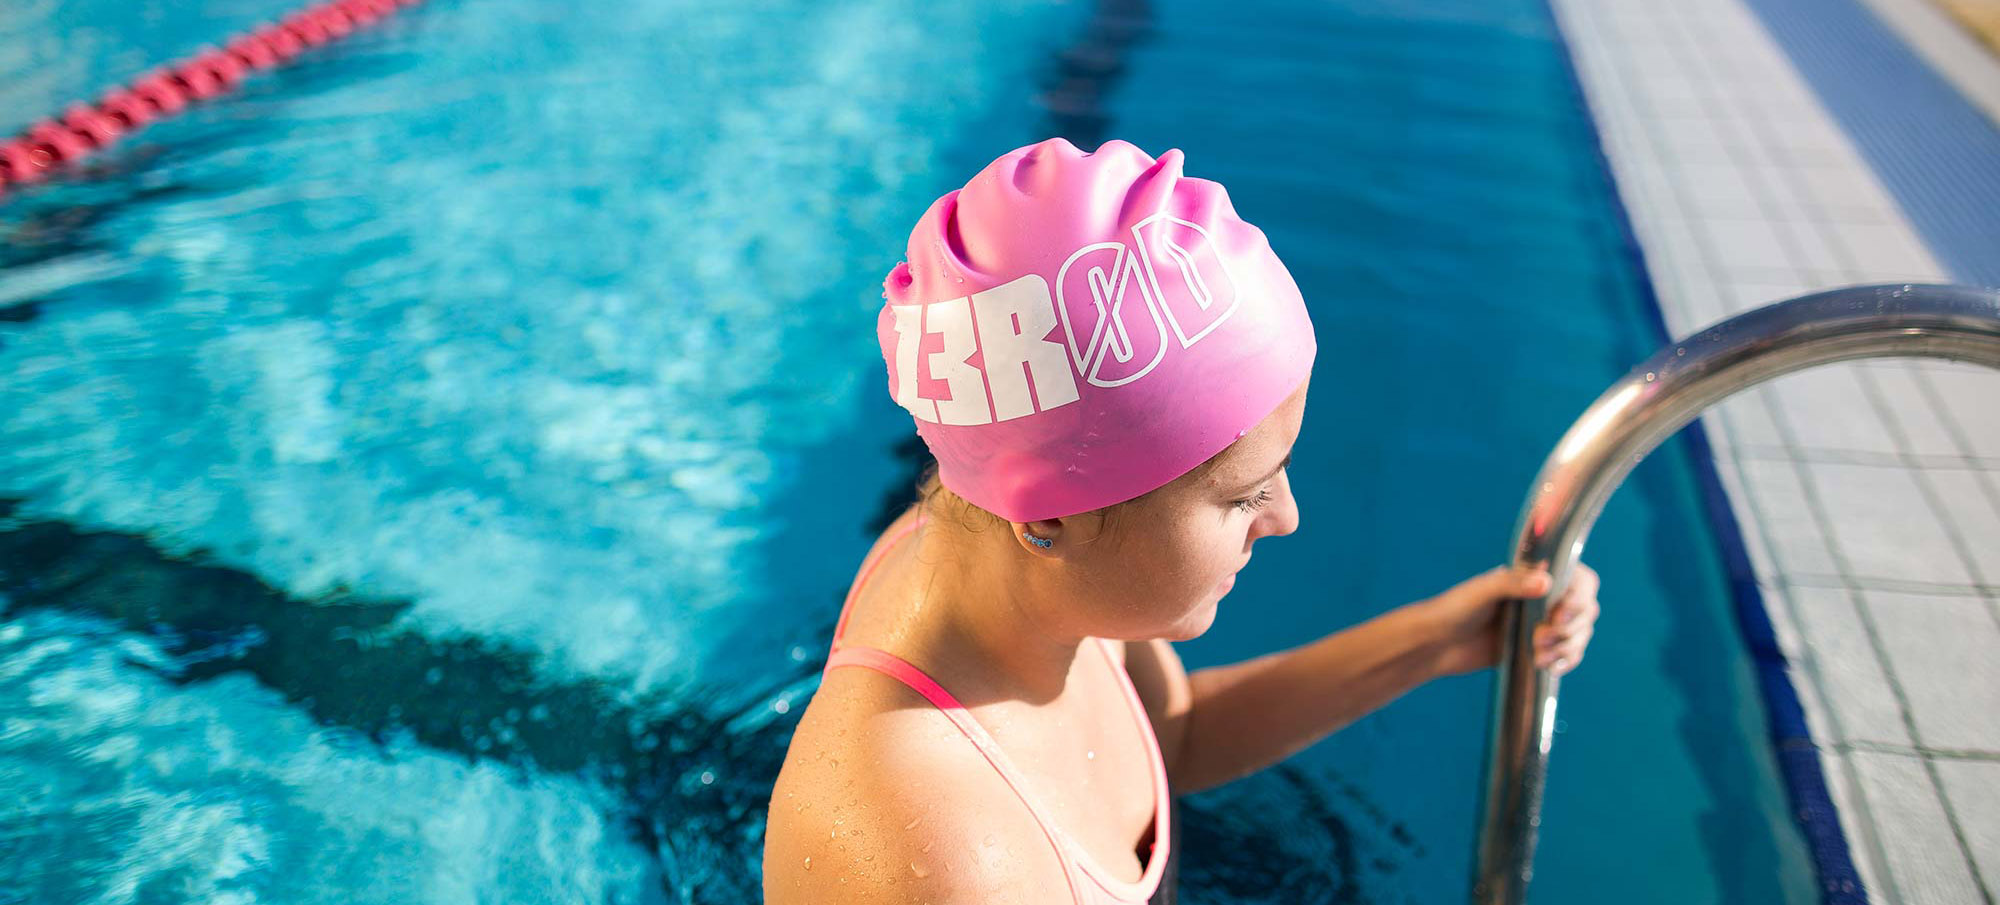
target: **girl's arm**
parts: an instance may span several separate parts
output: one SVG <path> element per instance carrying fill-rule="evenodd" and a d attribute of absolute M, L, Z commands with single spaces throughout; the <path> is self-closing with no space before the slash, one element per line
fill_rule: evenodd
<path fill-rule="evenodd" d="M 1180 795 L 1222 784 L 1278 762 L 1382 706 L 1429 679 L 1491 667 L 1498 660 L 1499 601 L 1543 593 L 1546 573 L 1494 568 L 1433 598 L 1398 608 L 1305 645 L 1232 664 L 1185 673 L 1169 647 L 1164 657 L 1131 644 L 1128 665 L 1137 686 L 1150 686 L 1160 697 L 1158 705 L 1146 694 L 1174 790 Z M 1540 663 L 1567 672 L 1580 660 L 1597 614 L 1595 573 L 1579 562 L 1575 578 L 1537 631 Z"/>
<path fill-rule="evenodd" d="M 1309 644 L 1236 663 L 1197 670 L 1187 677 L 1191 700 L 1169 768 L 1170 783 L 1178 794 L 1195 792 L 1231 781 L 1280 761 L 1434 677 L 1431 632 L 1410 608 L 1398 608 Z"/>

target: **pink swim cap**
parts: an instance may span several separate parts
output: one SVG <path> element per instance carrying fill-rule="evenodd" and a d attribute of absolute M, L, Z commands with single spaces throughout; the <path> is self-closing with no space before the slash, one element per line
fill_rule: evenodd
<path fill-rule="evenodd" d="M 894 400 L 912 413 L 919 433 L 939 463 L 939 481 L 962 498 L 1011 522 L 1067 516 L 1128 500 L 1171 482 L 1230 445 L 1272 412 L 1308 377 L 1317 347 L 1301 292 L 1259 229 L 1239 219 L 1220 183 L 1182 176 L 1183 154 L 1170 149 L 1156 160 L 1130 143 L 1114 139 L 1087 154 L 1060 137 L 1008 152 L 930 206 L 909 237 L 907 260 L 890 271 L 877 330 Z"/>

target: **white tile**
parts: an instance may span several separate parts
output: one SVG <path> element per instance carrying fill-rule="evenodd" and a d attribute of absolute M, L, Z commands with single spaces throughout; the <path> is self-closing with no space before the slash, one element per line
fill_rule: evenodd
<path fill-rule="evenodd" d="M 1970 586 L 1971 576 L 1945 534 L 1940 518 L 1924 500 L 1910 472 L 1903 468 L 1810 462 L 1802 466 L 1824 510 L 1831 542 L 1855 577 L 1897 579 L 1955 586 Z"/>
<path fill-rule="evenodd" d="M 1692 222 L 1692 227 L 1705 238 L 1705 245 L 1715 256 L 1715 261 L 1724 267 L 1788 271 L 1796 265 L 1769 224 L 1761 220 L 1725 219 L 1699 219 Z M 1724 192 L 1730 190 L 1725 186 L 1709 191 Z"/>
<path fill-rule="evenodd" d="M 1718 130 L 1714 120 L 1691 119 L 1676 121 L 1671 128 L 1662 128 L 1662 149 L 1667 159 L 1677 165 L 1688 169 L 1689 177 L 1698 180 L 1702 174 L 1735 169 L 1740 152 L 1733 151 L 1731 145 Z"/>
<path fill-rule="evenodd" d="M 1855 285 L 1855 280 L 1844 270 L 1831 271 L 1809 270 L 1801 273 L 1801 277 L 1810 287 L 1814 291 L 1823 291 Z"/>
<path fill-rule="evenodd" d="M 1764 387 L 1752 387 L 1724 400 L 1713 407 L 1729 427 L 1729 443 L 1736 446 L 1756 448 L 1760 450 L 1783 450 L 1785 443 L 1774 422 L 1768 405 Z"/>
<path fill-rule="evenodd" d="M 1774 230 L 1780 235 L 1798 269 L 1810 271 L 1846 271 L 1848 259 L 1843 252 L 1834 226 L 1815 214 L 1808 214 L 1789 200 L 1783 203 L 1788 206 L 1786 213 L 1773 223 Z M 1794 193 L 1787 189 L 1785 196 L 1790 199 Z"/>
<path fill-rule="evenodd" d="M 1732 300 L 1732 311 L 1738 313 L 1788 300 L 1813 291 L 1802 279 L 1793 278 L 1786 273 L 1774 271 L 1732 271 L 1727 276 L 1729 294 Z"/>
<path fill-rule="evenodd" d="M 1638 78 L 1663 78 L 1684 74 L 1685 64 L 1672 49 L 1658 44 L 1635 44 L 1624 48 L 1616 56 L 1624 71 Z"/>
<path fill-rule="evenodd" d="M 1841 741 L 1867 741 L 1906 747 L 1913 745 L 1906 723 L 1906 718 L 1849 589 L 1794 587 L 1791 592 L 1803 624 L 1801 632 L 1808 645 L 1827 700 L 1840 725 Z"/>
<path fill-rule="evenodd" d="M 1685 102 L 1697 106 L 1703 98 L 1703 91 L 1690 76 L 1687 68 L 1677 70 L 1640 73 L 1635 73 L 1638 90 L 1649 103 L 1657 104 L 1663 101 Z"/>
<path fill-rule="evenodd" d="M 1814 201 L 1823 208 L 1833 210 L 1850 209 L 1899 211 L 1900 209 L 1858 157 L 1850 160 L 1828 165 L 1811 165 L 1803 161 L 1795 161 L 1795 172 Z"/>
<path fill-rule="evenodd" d="M 1759 517 L 1756 521 L 1765 532 L 1780 566 L 1788 574 L 1838 575 L 1839 571 L 1832 557 L 1828 540 L 1822 534 L 1805 497 L 1797 465 L 1791 462 L 1747 460 L 1740 463 L 1744 482 Z"/>
<path fill-rule="evenodd" d="M 1924 370 L 1916 379 L 1929 383 L 1944 403 L 1949 417 L 1972 446 L 1964 454 L 1981 458 L 2000 459 L 2000 371 L 1960 362 L 1937 362 L 1935 367 Z"/>
<path fill-rule="evenodd" d="M 2000 629 L 1984 598 L 1908 594 L 1869 590 L 1860 593 L 1888 656 L 1890 672 L 1905 692 L 1921 744 L 1934 748 L 2000 751 L 2000 656 Z"/>
<path fill-rule="evenodd" d="M 1972 558 L 1971 567 L 1982 584 L 2000 588 L 2000 506 L 1980 473 L 1967 469 L 1925 468 L 1920 476 L 1931 485 L 1949 527 L 1960 540 Z"/>
<path fill-rule="evenodd" d="M 1793 123 L 1784 129 L 1768 128 L 1764 133 L 1774 152 L 1774 158 L 1792 166 L 1863 166 L 1863 160 L 1856 154 L 1848 137 L 1827 116 L 1816 119 Z M 1802 91 L 1808 99 L 1811 93 L 1793 75 L 1788 75 L 1789 86 L 1760 92 L 1757 96 L 1760 107 L 1798 106 L 1799 101 L 1783 99 L 1787 95 L 1796 98 Z M 1792 71 L 1788 66 L 1783 68 L 1788 74 Z M 1808 100 L 1816 107 L 1817 100 Z"/>
<path fill-rule="evenodd" d="M 1896 457 L 1901 449 L 1859 382 L 1853 364 L 1842 363 L 1820 366 L 1782 376 L 1766 384 L 1776 417 L 1789 427 L 1797 447 L 1813 450 L 1856 451 Z"/>
<path fill-rule="evenodd" d="M 1981 894 L 1923 764 L 1914 757 L 1868 751 L 1853 751 L 1849 756 L 1857 769 L 1870 812 L 1875 817 L 1878 836 L 1890 860 L 1891 881 L 1902 896 L 1900 900 L 1891 898 L 1886 891 L 1875 897 L 1878 902 L 1897 902 L 1901 905 L 1964 905 L 1981 901 Z"/>
<path fill-rule="evenodd" d="M 1762 218 L 1763 212 L 1743 169 L 1734 163 L 1674 160 L 1669 170 L 1669 176 L 1677 181 L 1679 188 L 1678 198 L 1685 201 L 1692 219 L 1732 221 Z M 1724 225 L 1723 230 L 1736 228 Z"/>
<path fill-rule="evenodd" d="M 1656 89 L 1663 81 L 1656 79 L 1635 79 L 1633 90 L 1634 100 L 1656 119 L 1710 118 L 1715 112 L 1705 101 L 1694 95 L 1692 87 L 1683 80 L 1671 83 L 1671 87 L 1664 91 Z"/>
<path fill-rule="evenodd" d="M 1833 224 L 1842 248 L 1849 259 L 1849 268 L 1857 282 L 1906 279 L 1913 274 L 1936 274 L 1941 278 L 1944 272 L 1922 241 L 1906 223 L 1878 223 L 1839 221 Z"/>
<path fill-rule="evenodd" d="M 2000 877 L 2000 761 L 1938 759 L 1933 762 L 1945 794 L 1973 856 L 1974 864 L 1990 884 Z"/>
<path fill-rule="evenodd" d="M 1912 370 L 1887 361 L 1876 361 L 1864 365 L 1865 379 L 1872 384 L 1888 416 L 1903 440 L 1905 451 L 1914 456 L 1961 456 L 1965 455 L 1946 427 L 1930 395 L 1919 386 Z"/>
<path fill-rule="evenodd" d="M 1659 36 L 1652 16 L 1644 8 L 1616 3 L 1576 4 L 1571 7 L 1579 9 L 1588 6 L 1601 36 L 1616 39 L 1619 46 L 1642 46 L 1657 45 Z"/>

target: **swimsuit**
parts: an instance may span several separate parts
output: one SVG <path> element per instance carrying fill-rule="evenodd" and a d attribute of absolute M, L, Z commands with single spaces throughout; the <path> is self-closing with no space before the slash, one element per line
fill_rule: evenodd
<path fill-rule="evenodd" d="M 1092 639 L 1118 677 L 1130 709 L 1146 741 L 1155 799 L 1154 819 L 1139 850 L 1147 866 L 1137 883 L 1113 877 L 1078 843 L 1054 823 L 1030 791 L 1024 777 L 986 731 L 956 699 L 924 673 L 906 661 L 878 648 L 840 645 L 850 606 L 882 554 L 924 522 L 920 516 L 890 539 L 877 556 L 866 562 L 843 604 L 824 671 L 844 666 L 862 666 L 882 672 L 908 685 L 941 710 L 988 759 L 1031 812 L 1051 842 L 1062 866 L 1077 905 L 1172 905 L 1176 897 L 1174 874 L 1179 820 L 1167 782 L 1164 762 L 1148 716 L 1126 672 L 1117 665 L 1104 639 Z M 1161 828 L 1165 828 L 1166 845 L 1155 845 Z"/>

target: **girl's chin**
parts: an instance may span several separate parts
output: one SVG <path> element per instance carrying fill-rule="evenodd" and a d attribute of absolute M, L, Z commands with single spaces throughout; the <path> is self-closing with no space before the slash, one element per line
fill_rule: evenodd
<path fill-rule="evenodd" d="M 1178 631 L 1169 639 L 1176 641 L 1191 640 L 1205 633 L 1213 624 L 1217 616 L 1220 594 L 1215 601 L 1204 604 L 1192 612 L 1183 620 Z"/>

